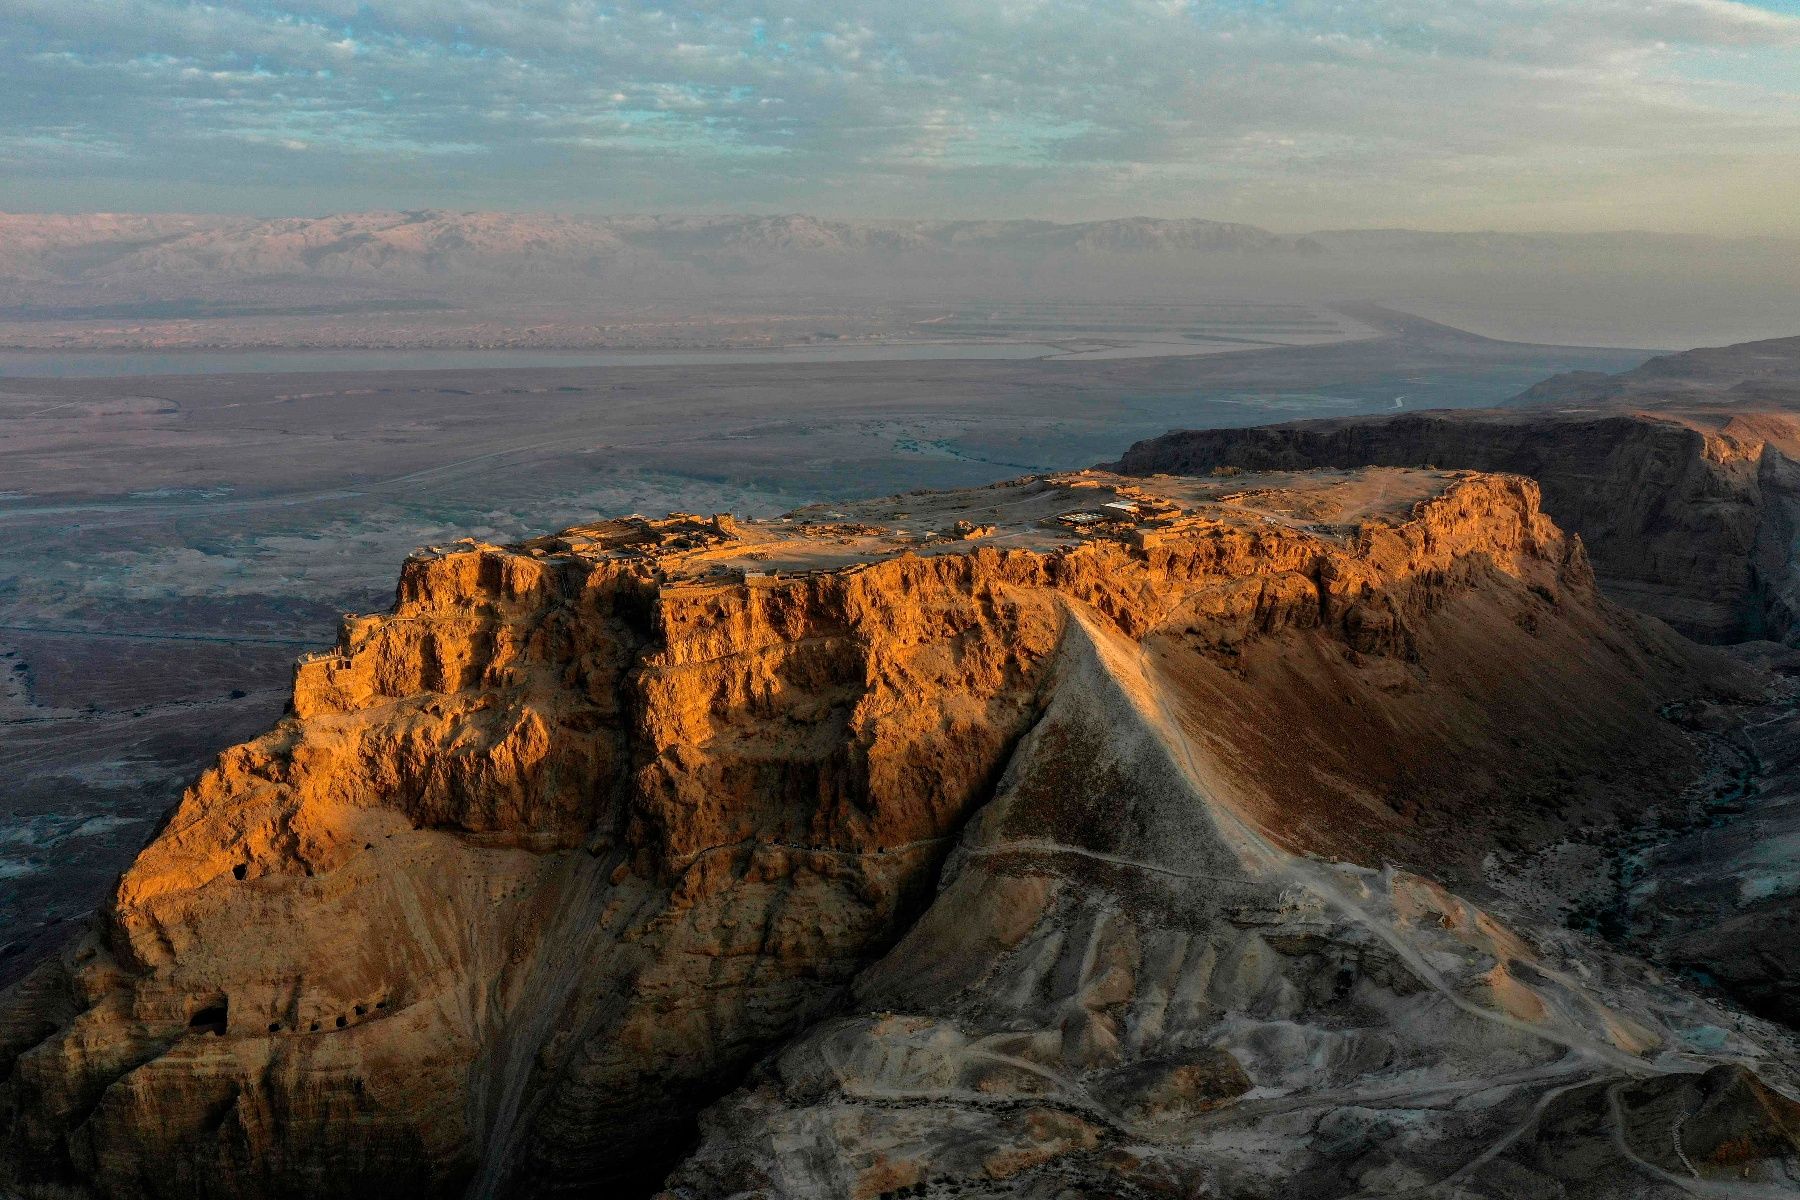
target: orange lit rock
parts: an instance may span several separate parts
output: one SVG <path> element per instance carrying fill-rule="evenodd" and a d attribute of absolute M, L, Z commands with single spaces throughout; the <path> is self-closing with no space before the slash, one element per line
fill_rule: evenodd
<path fill-rule="evenodd" d="M 1489 839 L 1541 840 L 1682 782 L 1691 750 L 1654 710 L 1705 666 L 1678 642 L 1601 600 L 1581 548 L 1538 511 L 1536 485 L 1517 477 L 1378 470 L 1269 479 L 1136 480 L 1085 472 L 954 493 L 755 522 L 691 517 L 606 522 L 515 547 L 473 546 L 409 559 L 390 614 L 346 619 L 337 648 L 298 664 L 290 715 L 264 737 L 229 750 L 187 793 L 86 934 L 0 1000 L 0 1105 L 7 1169 L 18 1179 L 92 1185 L 110 1196 L 480 1195 L 600 1186 L 647 1193 L 693 1138 L 695 1117 L 766 1053 L 845 1002 L 852 980 L 905 935 L 935 947 L 888 991 L 957 986 L 1030 934 L 1068 884 L 1029 872 L 972 883 L 963 919 L 931 895 L 950 846 L 1005 781 L 1008 836 L 1106 844 L 1154 818 L 1152 796 L 1098 771 L 1109 753 L 1091 725 L 1040 729 L 1030 773 L 1008 767 L 1096 633 L 1142 656 L 1140 690 L 1185 729 L 1234 811 L 1282 851 L 1412 867 L 1452 884 L 1473 878 Z M 988 1061 L 956 1086 L 978 1095 L 1023 1085 L 1036 1055 L 1106 1071 L 1123 1063 L 1152 945 L 1118 922 L 1050 1042 Z M 1091 1120 L 1027 1110 L 979 1168 L 1000 1179 L 1103 1142 Z M 1242 1090 L 1233 1066 L 1147 1074 L 1144 1111 L 1196 1115 Z M 1057 517 L 1113 497 L 1135 512 L 1078 530 Z M 870 1161 L 867 1179 L 901 1185 L 913 1167 Z M 1561 789 L 1554 811 L 1513 803 L 1534 787 Z M 972 541 L 933 536 L 961 520 L 994 530 Z"/>

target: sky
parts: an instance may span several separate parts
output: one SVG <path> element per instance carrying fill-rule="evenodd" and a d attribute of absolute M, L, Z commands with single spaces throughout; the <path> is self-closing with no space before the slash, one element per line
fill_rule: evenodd
<path fill-rule="evenodd" d="M 1800 0 L 1036 0 L 771 0 L 662 6 L 582 0 L 237 0 L 0 0 L 0 208 L 18 211 L 189 211 L 276 214 L 425 207 L 603 212 L 800 211 L 834 216 L 1094 218 L 1136 214 L 1242 220 L 1283 231 L 1397 225 L 1449 229 L 1643 229 L 1726 234 L 1800 233 Z"/>

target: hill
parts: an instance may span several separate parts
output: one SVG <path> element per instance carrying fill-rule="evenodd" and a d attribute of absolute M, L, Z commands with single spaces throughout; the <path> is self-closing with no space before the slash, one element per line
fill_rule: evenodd
<path fill-rule="evenodd" d="M 128 1196 L 650 1194 L 672 1167 L 671 1195 L 1193 1194 L 1339 1196 L 1439 1183 L 1477 1194 L 1649 1196 L 1683 1176 L 1786 1185 L 1800 1168 L 1788 1035 L 1554 920 L 1592 880 L 1546 881 L 1528 898 L 1495 890 L 1494 861 L 1532 860 L 1598 828 L 1634 828 L 1710 783 L 1706 745 L 1658 713 L 1672 703 L 1730 703 L 1756 689 L 1755 674 L 1605 600 L 1580 549 L 1539 511 L 1537 485 L 1514 475 L 1370 469 L 1228 478 L 1073 473 L 744 521 L 684 515 L 604 521 L 510 548 L 471 544 L 409 559 L 391 613 L 347 620 L 337 649 L 298 665 L 290 715 L 266 735 L 226 752 L 187 794 L 84 936 L 0 998 L 0 1121 L 12 1180 Z"/>

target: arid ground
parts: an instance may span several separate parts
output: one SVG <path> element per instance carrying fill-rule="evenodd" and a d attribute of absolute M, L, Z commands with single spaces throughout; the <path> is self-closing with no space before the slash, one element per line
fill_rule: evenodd
<path fill-rule="evenodd" d="M 768 515 L 800 504 L 970 484 L 1112 459 L 1134 440 L 1178 426 L 1252 424 L 1303 417 L 1494 403 L 1559 370 L 1617 370 L 1644 357 L 1639 352 L 1528 346 L 1480 339 L 1407 317 L 1359 313 L 1381 336 L 1312 347 L 1101 361 L 966 360 L 0 380 L 0 720 L 0 957 L 0 978 L 9 977 L 93 905 L 183 787 L 215 752 L 265 727 L 280 713 L 294 656 L 331 642 L 340 613 L 386 608 L 398 563 L 415 547 L 466 537 L 514 540 L 602 515 L 688 511 Z"/>

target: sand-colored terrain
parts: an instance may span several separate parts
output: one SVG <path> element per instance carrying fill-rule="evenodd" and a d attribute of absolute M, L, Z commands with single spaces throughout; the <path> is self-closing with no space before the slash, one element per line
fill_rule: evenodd
<path fill-rule="evenodd" d="M 1341 1195 L 1445 1186 L 1472 1195 L 1678 1196 L 1692 1179 L 1774 1195 L 1798 1170 L 1789 1036 L 1575 930 L 1512 925 L 1482 877 L 1491 847 L 1536 854 L 1590 830 L 1630 826 L 1705 771 L 1703 747 L 1658 711 L 1674 700 L 1732 702 L 1756 690 L 1755 673 L 1604 600 L 1579 547 L 1539 512 L 1537 486 L 1517 476 L 1378 470 L 1205 478 L 1065 474 L 741 520 L 724 514 L 616 519 L 513 545 L 439 545 L 408 559 L 391 612 L 346 620 L 337 648 L 301 663 L 288 717 L 202 776 L 84 934 L 3 998 L 0 1106 L 13 1176 L 116 1195 L 647 1194 L 673 1166 L 672 1195 Z"/>
<path fill-rule="evenodd" d="M 1127 441 L 1193 422 L 1240 423 L 1422 403 L 1494 403 L 1560 368 L 1635 362 L 1614 354 L 1490 342 L 1387 315 L 1380 340 L 1178 359 L 579 367 L 0 381 L 0 655 L 0 705 L 0 980 L 13 977 L 92 908 L 193 776 L 220 750 L 278 718 L 296 654 L 330 645 L 341 612 L 376 609 L 391 599 L 393 565 L 415 547 L 470 536 L 507 543 L 606 514 L 690 511 L 767 515 L 809 502 L 981 484 L 1027 472 L 1069 469 L 1114 456 Z"/>

